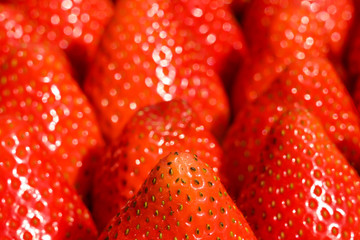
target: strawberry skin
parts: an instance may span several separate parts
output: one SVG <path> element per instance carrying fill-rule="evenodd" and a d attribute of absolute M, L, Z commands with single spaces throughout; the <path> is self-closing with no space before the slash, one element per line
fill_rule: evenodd
<path fill-rule="evenodd" d="M 16 39 L 17 41 L 32 42 L 38 42 L 42 40 L 42 36 L 35 31 L 36 27 L 36 23 L 28 18 L 25 13 L 12 4 L 0 3 L 0 50 L 6 48 L 7 48 L 7 41 Z"/>
<path fill-rule="evenodd" d="M 125 126 L 120 138 L 108 150 L 103 160 L 100 168 L 96 171 L 93 191 L 92 212 L 99 229 L 103 229 L 111 218 L 123 207 L 128 200 L 134 196 L 139 189 L 151 170 L 157 163 L 159 159 L 165 157 L 169 152 L 173 152 L 179 150 L 195 154 L 212 167 L 217 172 L 221 165 L 222 157 L 223 153 L 221 148 L 212 134 L 206 130 L 199 122 L 198 117 L 185 101 L 177 100 L 173 100 L 169 102 L 163 102 L 140 109 L 129 121 Z"/>
<path fill-rule="evenodd" d="M 144 1 L 136 0 L 124 0 L 117 3 L 114 17 L 110 23 L 100 45 L 100 49 L 95 62 L 85 82 L 85 89 L 97 111 L 101 127 L 107 140 L 115 140 L 120 134 L 127 121 L 134 113 L 139 108 L 159 102 L 180 98 L 187 100 L 198 114 L 206 128 L 210 128 L 216 136 L 221 136 L 227 125 L 229 114 L 228 100 L 220 79 L 212 69 L 207 65 L 204 53 L 201 49 L 201 45 L 194 40 L 193 35 L 174 15 L 173 6 L 170 1 L 160 0 L 148 0 Z"/>
<path fill-rule="evenodd" d="M 277 120 L 280 114 L 294 104 L 300 105 L 305 107 L 321 121 L 327 133 L 331 139 L 350 162 L 359 169 L 359 159 L 360 147 L 359 138 L 360 134 L 359 130 L 359 118 L 353 102 L 334 69 L 327 59 L 313 58 L 290 64 L 283 73 L 279 75 L 266 92 L 251 104 L 245 106 L 237 115 L 232 125 L 226 134 L 223 145 L 225 155 L 222 172 L 228 173 L 230 186 L 228 186 L 230 193 L 235 196 L 241 189 L 248 174 L 258 167 L 260 153 L 265 141 L 271 127 Z"/>
<path fill-rule="evenodd" d="M 113 6 L 110 0 L 33 0 L 9 0 L 7 1 L 15 4 L 26 12 L 30 18 L 36 23 L 36 32 L 42 34 L 43 38 L 55 44 L 65 51 L 71 60 L 77 70 L 84 67 L 93 60 L 97 47 L 106 25 L 113 14 Z"/>
<path fill-rule="evenodd" d="M 244 17 L 244 33 L 248 40 L 250 49 L 255 52 L 269 47 L 268 42 L 271 46 L 275 46 L 274 50 L 279 54 L 285 56 L 288 51 L 295 55 L 304 53 L 309 56 L 316 56 L 316 54 L 326 54 L 330 51 L 334 57 L 341 57 L 348 31 L 352 23 L 354 12 L 353 2 L 350 0 L 320 0 L 312 1 L 304 0 L 300 1 L 286 0 L 277 0 L 273 1 L 265 0 L 253 0 L 248 9 Z"/>
<path fill-rule="evenodd" d="M 49 153 L 47 149 L 38 139 L 37 132 L 24 121 L 2 115 L 0 119 L 0 152 L 1 156 L 0 163 L 0 231 L 1 239 L 43 239 L 60 240 L 67 239 L 71 240 L 84 239 L 96 239 L 97 233 L 95 226 L 88 211 L 77 194 L 64 178 L 61 172 L 49 157 Z"/>
<path fill-rule="evenodd" d="M 305 107 L 320 120 L 330 138 L 344 155 L 356 169 L 360 170 L 360 122 L 358 114 L 352 99 L 332 66 L 327 59 L 316 58 L 318 59 L 306 59 L 303 61 L 299 61 L 289 66 L 285 72 L 270 86 L 269 93 L 274 95 L 278 95 L 280 102 L 289 103 L 297 102 Z"/>
<path fill-rule="evenodd" d="M 359 213 L 360 205 L 359 201 L 360 197 L 360 179 L 355 170 L 351 167 L 343 156 L 329 139 L 319 121 L 306 110 L 299 108 L 286 111 L 274 125 L 268 138 L 262 156 L 262 167 L 249 176 L 249 181 L 245 186 L 238 201 L 239 208 L 244 212 L 258 239 L 359 239 L 360 235 Z"/>
<path fill-rule="evenodd" d="M 247 50 L 244 37 L 241 29 L 230 9 L 230 5 L 231 1 L 227 0 L 178 0 L 173 2 L 177 16 L 180 16 L 183 23 L 191 29 L 197 39 L 206 50 L 207 57 L 206 62 L 219 73 L 226 87 L 230 87 L 238 69 L 247 54 Z"/>
<path fill-rule="evenodd" d="M 289 106 L 283 103 L 280 99 L 269 94 L 261 97 L 254 102 L 245 106 L 237 115 L 225 136 L 223 143 L 224 157 L 220 171 L 222 175 L 227 176 L 228 180 L 225 185 L 233 199 L 237 197 L 250 173 L 254 171 L 258 166 L 260 162 L 260 154 L 265 144 L 265 140 L 273 124 L 277 121 L 279 117 Z"/>
<path fill-rule="evenodd" d="M 70 73 L 70 67 L 61 50 L 38 44 L 22 44 L 14 43 L 7 45 L 8 49 L 0 60 L 0 80 L 1 91 L 0 96 L 0 114 L 6 114 L 16 116 L 39 128 L 39 132 L 42 141 L 54 155 L 58 165 L 62 168 L 64 175 L 69 182 L 76 187 L 81 194 L 86 194 L 90 187 L 93 168 L 92 166 L 96 161 L 96 157 L 103 143 L 100 131 L 97 124 L 95 115 L 89 103 Z"/>
<path fill-rule="evenodd" d="M 160 160 L 159 162 L 151 172 L 138 193 L 110 222 L 103 232 L 99 239 L 103 240 L 108 239 L 228 239 L 232 238 L 237 239 L 256 239 L 243 216 L 237 209 L 233 202 L 226 192 L 215 172 L 206 164 L 202 162 L 194 155 L 187 153 L 179 153 L 175 152 Z"/>
<path fill-rule="evenodd" d="M 269 51 L 265 51 L 260 54 L 256 54 L 253 56 L 246 59 L 244 63 L 241 67 L 236 78 L 232 87 L 231 94 L 231 100 L 232 108 L 235 114 L 242 110 L 245 106 L 253 102 L 263 94 L 271 85 L 274 80 L 284 71 L 286 67 L 289 63 L 284 61 L 282 58 L 278 58 L 273 54 Z"/>

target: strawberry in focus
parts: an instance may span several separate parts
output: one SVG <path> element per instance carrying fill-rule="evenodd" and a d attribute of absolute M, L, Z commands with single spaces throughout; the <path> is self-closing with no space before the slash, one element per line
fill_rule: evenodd
<path fill-rule="evenodd" d="M 192 32 L 182 24 L 175 15 L 174 7 L 171 1 L 161 0 L 132 1 L 126 0 L 117 2 L 114 17 L 111 21 L 101 42 L 99 51 L 94 64 L 85 82 L 85 90 L 92 102 L 96 110 L 102 130 L 107 140 L 117 140 L 124 126 L 129 119 L 139 108 L 160 102 L 180 98 L 187 100 L 198 114 L 205 127 L 211 129 L 214 134 L 219 137 L 227 126 L 229 115 L 229 109 L 227 97 L 221 81 L 213 69 L 207 65 L 205 55 L 200 44 L 195 41 Z"/>
<path fill-rule="evenodd" d="M 94 180 L 94 187 L 92 193 L 92 212 L 99 229 L 103 229 L 111 218 L 135 195 L 150 172 L 161 158 L 165 157 L 169 152 L 173 152 L 178 149 L 185 152 L 189 152 L 195 154 L 211 167 L 217 173 L 221 165 L 222 157 L 222 150 L 213 135 L 201 125 L 197 115 L 185 101 L 177 100 L 173 100 L 169 102 L 163 102 L 139 109 L 127 123 L 119 139 L 109 147 L 100 167 L 96 172 Z"/>
<path fill-rule="evenodd" d="M 62 51 L 56 48 L 52 48 L 46 45 L 19 43 L 15 41 L 9 41 L 6 49 L 0 59 L 0 84 L 1 88 L 0 95 L 0 113 L 19 117 L 38 129 L 41 140 L 54 156 L 56 162 L 61 168 L 66 179 L 75 186 L 80 194 L 85 195 L 89 191 L 92 177 L 93 166 L 97 160 L 97 156 L 100 152 L 103 142 L 92 108 L 70 73 L 71 68 Z"/>
<path fill-rule="evenodd" d="M 88 211 L 77 194 L 64 178 L 61 172 L 54 163 L 51 158 L 47 148 L 39 141 L 36 130 L 23 121 L 3 114 L 0 119 L 0 152 L 1 156 L 0 163 L 0 231 L 1 239 L 12 239 L 16 240 L 29 239 L 43 239 L 60 240 L 67 239 L 71 240 L 82 239 L 96 239 L 97 233 L 95 226 Z"/>
<path fill-rule="evenodd" d="M 246 221 L 231 199 L 226 192 L 215 172 L 206 164 L 193 155 L 188 153 L 179 153 L 175 152 L 160 160 L 151 172 L 138 193 L 110 222 L 103 232 L 99 239 L 101 240 L 110 239 L 227 239 L 227 238 L 255 240 L 253 234 Z"/>
<path fill-rule="evenodd" d="M 244 213 L 258 239 L 295 239 L 299 238 L 308 239 L 358 239 L 360 230 L 359 217 L 360 179 L 356 172 L 350 165 L 327 136 L 325 130 L 317 119 L 304 109 L 299 108 L 286 111 L 274 125 L 266 141 L 266 145 L 262 154 L 262 167 L 251 173 L 238 201 L 238 206 Z"/>

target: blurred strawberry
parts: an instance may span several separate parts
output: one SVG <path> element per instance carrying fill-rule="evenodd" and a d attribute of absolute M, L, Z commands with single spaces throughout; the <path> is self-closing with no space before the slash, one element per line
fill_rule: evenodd
<path fill-rule="evenodd" d="M 199 123 L 198 117 L 186 102 L 177 100 L 173 100 L 142 108 L 129 120 L 116 144 L 114 144 L 109 148 L 100 168 L 96 171 L 93 192 L 93 215 L 99 229 L 103 229 L 110 219 L 124 206 L 127 201 L 135 195 L 150 172 L 160 158 L 164 157 L 169 153 L 177 149 L 195 154 L 201 158 L 213 168 L 217 173 L 222 161 L 222 150 L 216 140 L 209 131 L 205 130 L 203 126 Z"/>
<path fill-rule="evenodd" d="M 41 34 L 37 33 L 36 28 L 36 23 L 28 18 L 26 14 L 19 8 L 12 4 L 0 3 L 0 49 L 4 49 L 8 48 L 7 43 L 9 40 L 11 41 L 15 40 L 23 42 L 38 42 L 43 40 Z"/>
<path fill-rule="evenodd" d="M 0 115 L 5 114 L 17 116 L 39 129 L 42 141 L 53 154 L 65 177 L 71 184 L 75 185 L 80 194 L 85 194 L 89 190 L 93 171 L 93 165 L 97 160 L 97 155 L 103 142 L 92 108 L 77 84 L 70 74 L 70 67 L 64 55 L 59 49 L 39 44 L 21 44 L 16 43 L 8 45 L 8 49 L 0 60 L 1 67 L 0 72 Z"/>
<path fill-rule="evenodd" d="M 38 139 L 37 132 L 24 121 L 9 117 L 6 115 L 1 115 L 0 120 L 0 152 L 1 156 L 0 163 L 0 231 L 1 239 L 12 239 L 16 240 L 31 239 L 43 239 L 60 240 L 67 239 L 71 240 L 82 239 L 96 239 L 97 233 L 95 226 L 88 211 L 74 190 L 63 177 L 62 173 L 53 162 L 47 149 Z"/>
<path fill-rule="evenodd" d="M 207 58 L 205 61 L 219 73 L 226 87 L 230 88 L 239 67 L 247 54 L 244 37 L 240 28 L 230 9 L 231 0 L 178 0 L 171 3 L 176 5 L 175 6 L 176 15 L 180 17 L 182 22 L 189 27 L 196 38 L 202 45 L 206 49 L 205 53 Z"/>
<path fill-rule="evenodd" d="M 131 1 L 125 0 L 117 2 L 116 12 L 102 40 L 98 54 L 85 83 L 85 90 L 90 97 L 96 109 L 102 130 L 108 141 L 118 138 L 125 124 L 135 111 L 141 107 L 163 101 L 169 101 L 173 99 L 180 98 L 187 100 L 198 114 L 205 127 L 211 129 L 216 136 L 221 136 L 227 125 L 229 112 L 227 96 L 220 80 L 214 71 L 207 65 L 205 55 L 200 45 L 194 39 L 191 31 L 178 21 L 170 1 L 162 0 Z"/>
<path fill-rule="evenodd" d="M 257 54 L 247 59 L 242 66 L 239 71 L 236 79 L 232 88 L 231 99 L 232 108 L 235 115 L 245 107 L 249 104 L 253 102 L 263 94 L 271 85 L 274 80 L 283 72 L 286 67 L 288 63 L 284 62 L 284 59 L 278 58 L 268 51 L 266 51 L 259 54 Z"/>
<path fill-rule="evenodd" d="M 250 5 L 244 18 L 244 31 L 248 41 L 250 49 L 254 52 L 261 51 L 271 46 L 277 56 L 285 56 L 289 53 L 297 58 L 302 58 L 304 53 L 307 57 L 322 56 L 330 51 L 332 56 L 336 58 L 341 57 L 349 29 L 352 23 L 353 17 L 354 7 L 351 0 L 317 0 L 313 1 L 305 0 L 300 1 L 286 0 L 277 0 L 273 1 L 265 0 L 254 0 Z"/>
<path fill-rule="evenodd" d="M 325 131 L 318 120 L 304 109 L 299 108 L 290 110 L 283 114 L 273 126 L 267 139 L 262 156 L 262 165 L 249 175 L 249 180 L 245 185 L 238 202 L 239 207 L 247 218 L 258 239 L 287 239 L 291 240 L 300 238 L 307 239 L 360 239 L 360 215 L 359 211 L 360 207 L 360 178 L 337 149 L 327 136 Z"/>
<path fill-rule="evenodd" d="M 77 72 L 83 75 L 87 64 L 93 61 L 98 44 L 106 26 L 113 13 L 113 7 L 110 0 L 22 0 L 6 0 L 9 2 L 16 4 L 17 8 L 20 8 L 26 12 L 29 18 L 36 23 L 35 31 L 46 39 L 64 49 Z"/>
<path fill-rule="evenodd" d="M 113 218 L 100 236 L 99 240 L 114 239 L 225 239 L 239 239 L 256 240 L 245 219 L 226 192 L 215 172 L 205 163 L 201 161 L 198 157 L 188 153 L 174 152 L 161 159 L 152 170 L 136 196 L 128 202 L 124 208 Z"/>

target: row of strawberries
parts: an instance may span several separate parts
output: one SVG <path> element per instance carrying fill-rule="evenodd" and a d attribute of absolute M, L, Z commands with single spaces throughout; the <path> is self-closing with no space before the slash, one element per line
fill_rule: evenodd
<path fill-rule="evenodd" d="M 228 71 L 236 71 L 226 61 L 231 53 L 233 63 L 239 65 L 246 50 L 240 30 L 226 3 L 213 1 L 212 5 L 199 1 L 196 7 L 189 1 L 171 3 L 167 1 L 124 1 L 117 4 L 114 16 L 105 31 L 105 26 L 114 11 L 109 1 L 15 1 L 10 0 L 0 4 L 1 42 L 1 139 L 4 158 L 1 162 L 2 181 L 1 186 L 0 231 L 2 237 L 13 239 L 95 239 L 97 232 L 92 217 L 82 202 L 83 199 L 93 210 L 93 215 L 100 230 L 138 190 L 148 174 L 162 155 L 179 149 L 196 153 L 212 165 L 218 173 L 222 156 L 222 151 L 216 139 L 203 125 L 212 129 L 219 135 L 223 133 L 228 122 L 229 108 L 226 95 L 217 72 L 226 76 Z M 108 143 L 113 142 L 114 146 L 102 157 L 104 144 L 92 107 L 75 80 L 82 83 L 84 75 L 88 75 L 83 84 L 95 107 L 101 129 Z M 200 114 L 200 121 L 187 102 L 176 100 L 146 108 L 141 107 L 175 98 L 185 98 Z M 209 169 L 208 182 L 213 181 L 213 171 Z M 235 215 L 244 223 L 241 214 L 235 209 Z M 100 50 L 94 55 L 101 35 Z M 225 217 L 223 223 L 227 226 L 231 218 Z M 74 192 L 71 186 L 75 187 L 82 199 Z M 215 219 L 219 215 L 215 207 L 214 212 Z M 130 117 L 140 109 L 131 121 Z M 96 179 L 92 187 L 94 172 Z M 92 192 L 91 204 L 88 196 Z M 220 192 L 226 192 L 220 185 Z M 205 198 L 210 194 L 204 192 Z M 66 57 L 71 61 L 71 67 Z"/>
<path fill-rule="evenodd" d="M 6 156 L 0 163 L 2 178 L 0 184 L 0 230 L 6 238 L 40 239 L 52 236 L 56 239 L 96 238 L 97 231 L 92 221 L 93 216 L 99 230 L 103 229 L 111 218 L 117 213 L 99 239 L 141 239 L 204 239 L 255 239 L 252 231 L 218 180 L 219 174 L 259 239 L 333 237 L 329 238 L 357 239 L 359 230 L 359 178 L 347 161 L 359 168 L 359 121 L 357 112 L 338 72 L 346 48 L 344 44 L 354 19 L 352 1 L 256 1 L 251 2 L 209 1 L 121 0 L 113 9 L 109 1 L 17 1 L 24 13 L 8 0 L 0 4 L 1 84 L 0 112 L 2 153 Z M 230 112 L 226 92 L 223 83 L 231 93 L 235 119 L 224 140 L 225 155 L 213 134 L 219 139 L 225 134 Z M 357 37 L 353 36 L 354 41 L 349 49 L 349 62 L 352 78 L 358 73 Z M 241 13 L 248 49 L 230 7 Z M 65 179 L 73 185 L 92 209 L 92 217 L 72 188 Z M 84 77 L 84 90 L 91 100 L 92 106 L 73 79 Z M 194 152 L 206 165 L 190 154 L 174 153 L 157 162 L 171 151 Z M 65 50 L 76 72 L 72 70 L 61 49 Z M 110 147 L 103 153 L 104 144 L 99 128 Z M 241 64 L 242 66 L 235 81 L 235 74 Z M 87 197 L 90 192 L 91 204 Z"/>

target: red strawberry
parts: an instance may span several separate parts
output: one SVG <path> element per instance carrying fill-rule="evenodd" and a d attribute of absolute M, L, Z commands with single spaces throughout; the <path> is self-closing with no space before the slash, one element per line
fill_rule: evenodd
<path fill-rule="evenodd" d="M 34 0 L 6 0 L 12 2 L 22 9 L 27 12 L 30 19 L 37 23 L 36 32 L 42 35 L 46 39 L 56 44 L 65 51 L 75 65 L 75 69 L 81 71 L 87 64 L 93 60 L 98 43 L 106 25 L 113 13 L 113 7 L 110 0 Z"/>
<path fill-rule="evenodd" d="M 142 108 L 129 120 L 116 144 L 109 148 L 101 167 L 96 171 L 93 192 L 93 215 L 100 230 L 104 228 L 108 222 L 125 204 L 128 200 L 134 196 L 139 189 L 151 170 L 157 163 L 160 158 L 164 157 L 170 152 L 178 150 L 189 152 L 196 154 L 207 163 L 217 172 L 221 164 L 222 156 L 222 151 L 219 145 L 211 133 L 206 130 L 200 123 L 196 115 L 186 102 L 182 101 L 174 100 Z"/>
<path fill-rule="evenodd" d="M 313 57 L 326 56 L 329 51 L 327 35 L 325 28 L 321 22 L 317 21 L 317 16 L 307 6 L 298 6 L 294 4 L 280 11 L 274 17 L 269 28 L 269 32 L 270 36 L 268 38 L 269 48 L 274 52 L 277 57 L 286 58 L 290 58 L 296 60 L 301 60 L 307 57 Z"/>
<path fill-rule="evenodd" d="M 231 0 L 178 0 L 171 3 L 176 4 L 175 9 L 177 16 L 179 16 L 185 25 L 190 27 L 196 37 L 206 50 L 207 62 L 209 65 L 215 68 L 222 78 L 227 88 L 231 86 L 236 73 L 243 60 L 247 54 L 244 37 L 239 25 L 231 12 L 230 7 Z"/>
<path fill-rule="evenodd" d="M 237 115 L 233 123 L 227 132 L 223 143 L 224 155 L 224 159 L 221 170 L 221 173 L 227 177 L 229 181 L 225 184 L 231 196 L 236 198 L 243 187 L 244 182 L 250 173 L 254 171 L 258 166 L 260 162 L 260 154 L 264 146 L 266 138 L 272 126 L 278 119 L 282 112 L 288 108 L 288 105 L 283 103 L 279 97 L 269 94 L 261 97 L 254 102 L 245 106 Z"/>
<path fill-rule="evenodd" d="M 206 164 L 198 160 L 196 156 L 186 153 L 179 153 L 175 152 L 162 159 L 158 163 L 149 175 L 138 194 L 132 200 L 128 202 L 125 208 L 111 220 L 109 224 L 103 232 L 99 239 L 212 239 L 255 239 L 246 221 L 236 207 L 231 199 L 226 192 L 215 172 Z"/>
<path fill-rule="evenodd" d="M 351 0 L 318 0 L 314 1 L 304 0 L 300 1 L 284 0 L 277 0 L 273 1 L 265 0 L 255 0 L 251 4 L 244 18 L 244 31 L 249 43 L 249 47 L 256 52 L 260 49 L 265 49 L 269 47 L 268 42 L 272 47 L 277 55 L 286 56 L 289 52 L 299 58 L 304 54 L 310 56 L 316 56 L 319 54 L 325 54 L 330 50 L 335 57 L 340 57 L 346 40 L 348 31 L 352 21 L 354 8 Z"/>
<path fill-rule="evenodd" d="M 7 41 L 17 39 L 15 40 L 26 42 L 38 42 L 42 40 L 42 36 L 36 32 L 36 26 L 35 22 L 27 18 L 26 14 L 14 5 L 10 4 L 0 3 L 0 50 L 6 48 L 7 48 Z"/>
<path fill-rule="evenodd" d="M 78 190 L 80 194 L 85 194 L 90 186 L 91 179 L 92 165 L 96 158 L 96 154 L 103 142 L 93 111 L 86 98 L 75 81 L 71 76 L 69 70 L 69 64 L 60 50 L 36 44 L 10 44 L 8 50 L 0 60 L 1 67 L 0 72 L 0 114 L 16 115 L 39 129 L 42 141 L 54 155 L 65 176 Z"/>
<path fill-rule="evenodd" d="M 238 73 L 237 78 L 233 85 L 232 90 L 231 98 L 232 108 L 235 114 L 239 112 L 243 108 L 247 105 L 253 102 L 263 94 L 270 87 L 272 83 L 285 69 L 287 64 L 284 59 L 278 58 L 268 51 L 266 51 L 259 54 L 255 54 L 252 58 L 248 58 L 241 67 Z"/>
<path fill-rule="evenodd" d="M 284 113 L 273 127 L 267 139 L 265 149 L 262 153 L 262 167 L 250 175 L 248 184 L 246 184 L 238 201 L 239 208 L 244 212 L 258 239 L 345 239 L 360 239 L 360 202 L 360 178 L 329 139 L 319 121 L 305 110 L 301 109 L 294 109 Z"/>
<path fill-rule="evenodd" d="M 38 139 L 37 132 L 24 121 L 18 120 L 3 115 L 0 119 L 0 152 L 1 156 L 0 163 L 0 231 L 1 239 L 51 239 L 55 240 L 70 239 L 96 239 L 97 233 L 95 226 L 88 211 L 74 190 L 63 177 L 61 172 L 53 163 L 46 148 Z"/>
<path fill-rule="evenodd" d="M 269 92 L 279 95 L 283 102 L 298 102 L 304 106 L 320 120 L 330 138 L 337 146 L 347 159 L 358 169 L 360 169 L 360 121 L 354 104 L 349 94 L 331 64 L 326 59 L 305 59 L 307 60 L 297 62 L 289 66 L 286 72 L 280 76 L 278 80 L 271 85 Z"/>
<path fill-rule="evenodd" d="M 360 122 L 355 108 L 351 98 L 331 65 L 326 59 L 307 59 L 290 64 L 286 69 L 263 95 L 252 104 L 247 106 L 239 112 L 235 120 L 227 134 L 224 141 L 224 147 L 225 159 L 222 172 L 229 174 L 230 192 L 235 196 L 242 187 L 249 173 L 258 167 L 260 153 L 269 130 L 278 117 L 281 112 L 287 109 L 289 105 L 296 103 L 305 107 L 317 117 L 319 118 L 331 140 L 335 143 L 350 162 L 360 169 L 360 144 L 359 140 L 360 132 L 359 124 Z"/>
<path fill-rule="evenodd" d="M 117 3 L 116 13 L 102 39 L 100 51 L 85 84 L 86 91 L 91 98 L 97 111 L 102 129 L 108 140 L 114 140 L 119 136 L 124 125 L 136 110 L 144 106 L 178 98 L 186 99 L 198 113 L 205 126 L 211 129 L 218 137 L 222 134 L 227 124 L 229 112 L 227 98 L 221 82 L 213 70 L 208 67 L 200 44 L 193 40 L 191 32 L 180 23 L 174 15 L 173 6 L 170 1 L 160 0 L 124 0 Z"/>

